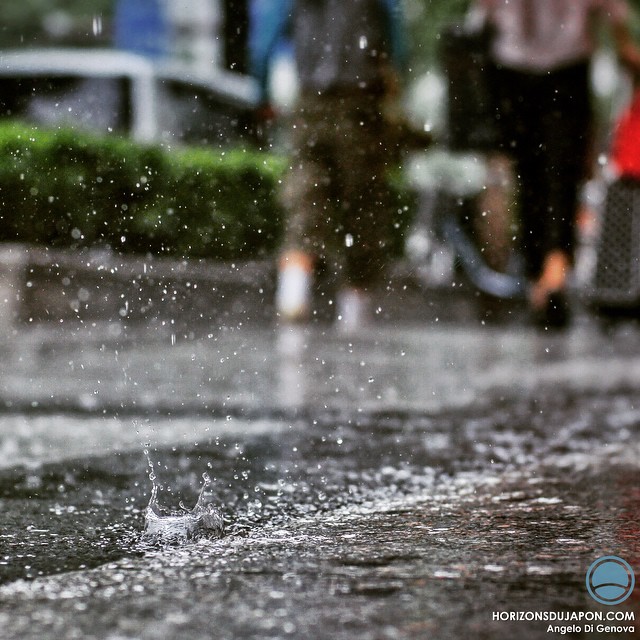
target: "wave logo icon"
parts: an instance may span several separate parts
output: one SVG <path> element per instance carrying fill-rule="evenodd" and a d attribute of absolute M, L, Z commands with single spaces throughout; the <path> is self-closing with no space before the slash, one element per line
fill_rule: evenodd
<path fill-rule="evenodd" d="M 629 563 L 617 556 L 604 556 L 591 563 L 586 575 L 586 584 L 588 592 L 594 600 L 601 604 L 613 606 L 623 603 L 633 592 L 635 585 L 635 577 L 634 572 Z"/>

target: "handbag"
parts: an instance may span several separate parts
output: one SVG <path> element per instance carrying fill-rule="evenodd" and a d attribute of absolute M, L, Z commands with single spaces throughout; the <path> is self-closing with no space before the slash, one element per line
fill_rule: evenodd
<path fill-rule="evenodd" d="M 606 195 L 601 216 L 594 271 L 589 294 L 590 302 L 602 312 L 633 310 L 637 312 L 640 308 L 640 90 L 636 90 L 628 106 L 624 109 L 614 125 L 610 149 L 610 161 L 616 179 L 607 185 Z"/>
<path fill-rule="evenodd" d="M 492 62 L 490 52 L 494 29 L 486 21 L 480 26 L 471 28 L 466 25 L 454 24 L 444 29 L 441 35 L 441 44 L 440 55 L 447 82 L 448 95 L 447 104 L 448 134 L 447 138 L 449 148 L 454 151 L 488 151 L 496 148 L 498 140 L 495 105 L 491 79 Z"/>
<path fill-rule="evenodd" d="M 631 178 L 640 179 L 640 89 L 636 89 L 628 106 L 624 109 L 615 126 L 611 146 L 611 162 L 616 173 L 622 178 Z"/>
<path fill-rule="evenodd" d="M 640 310 L 640 180 L 628 177 L 619 179 L 608 185 L 596 248 L 595 268 L 588 295 L 591 305 L 602 311 Z"/>

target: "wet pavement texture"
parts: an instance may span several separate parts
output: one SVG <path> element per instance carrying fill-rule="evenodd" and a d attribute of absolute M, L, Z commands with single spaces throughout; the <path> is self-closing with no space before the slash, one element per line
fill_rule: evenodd
<path fill-rule="evenodd" d="M 114 323 L 55 327 L 45 324 L 14 330 L 0 346 L 3 365 L 0 375 L 0 621 L 3 638 L 297 638 L 340 639 L 634 637 L 629 631 L 548 633 L 548 623 L 495 620 L 497 612 L 539 611 L 640 614 L 638 590 L 623 604 L 613 608 L 597 604 L 585 590 L 585 571 L 597 557 L 615 553 L 640 568 L 640 330 L 626 324 L 607 334 L 584 320 L 564 334 L 545 334 L 517 325 L 483 327 L 476 323 L 375 326 L 349 337 L 322 323 L 300 330 L 254 325 L 177 334 Z M 213 479 L 208 497 L 225 515 L 226 536 L 164 547 L 141 536 L 151 489 L 144 447 L 148 446 L 160 483 L 163 504 L 194 506 L 205 471 Z"/>

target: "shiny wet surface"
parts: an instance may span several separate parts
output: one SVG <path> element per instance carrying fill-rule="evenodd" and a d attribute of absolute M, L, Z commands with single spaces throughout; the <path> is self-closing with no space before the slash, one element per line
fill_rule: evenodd
<path fill-rule="evenodd" d="M 584 323 L 565 335 L 544 335 L 517 327 L 440 326 L 372 329 L 350 338 L 323 326 L 296 332 L 236 328 L 189 336 L 158 335 L 110 326 L 18 331 L 2 347 L 4 365 L 0 377 L 0 503 L 4 528 L 0 536 L 0 617 L 6 638 L 464 638 L 561 637 L 548 632 L 546 623 L 494 621 L 493 611 L 605 611 L 585 591 L 586 568 L 598 556 L 617 553 L 638 568 L 640 496 L 640 333 L 631 325 L 607 335 Z M 164 491 L 163 503 L 193 505 L 206 470 L 213 479 L 209 498 L 221 508 L 226 524 L 225 538 L 162 547 L 141 538 L 151 487 L 143 449 L 147 442 Z M 635 594 L 617 611 L 639 612 Z"/>

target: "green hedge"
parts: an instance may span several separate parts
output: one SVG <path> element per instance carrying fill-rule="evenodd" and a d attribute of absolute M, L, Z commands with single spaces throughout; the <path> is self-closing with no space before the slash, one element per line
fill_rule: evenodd
<path fill-rule="evenodd" d="M 116 137 L 100 137 L 68 130 L 41 130 L 18 124 L 0 124 L 0 241 L 14 241 L 69 248 L 105 245 L 124 253 L 150 253 L 186 257 L 203 257 L 223 260 L 261 257 L 272 254 L 277 248 L 282 237 L 283 215 L 277 200 L 278 184 L 286 169 L 286 161 L 281 157 L 250 150 L 231 150 L 223 152 L 194 148 L 167 151 L 159 146 L 144 146 Z M 396 188 L 398 218 L 395 224 L 394 252 L 401 250 L 403 232 L 409 219 L 407 197 Z"/>

